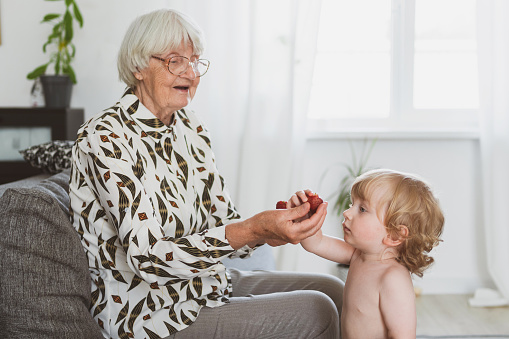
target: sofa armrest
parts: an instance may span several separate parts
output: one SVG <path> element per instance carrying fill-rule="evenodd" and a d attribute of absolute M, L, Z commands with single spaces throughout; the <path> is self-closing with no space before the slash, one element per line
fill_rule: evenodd
<path fill-rule="evenodd" d="M 45 179 L 49 178 L 52 174 L 48 174 L 43 173 L 23 179 L 4 184 L 0 185 L 0 198 L 8 188 L 27 188 L 35 186 Z"/>

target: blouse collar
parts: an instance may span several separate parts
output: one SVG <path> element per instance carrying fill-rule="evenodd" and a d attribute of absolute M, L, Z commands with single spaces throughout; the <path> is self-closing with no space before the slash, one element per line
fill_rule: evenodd
<path fill-rule="evenodd" d="M 131 88 L 127 88 L 119 102 L 125 112 L 127 112 L 133 120 L 135 124 L 139 126 L 145 133 L 156 139 L 161 139 L 164 134 L 171 133 L 179 118 L 179 114 L 175 113 L 171 123 L 168 127 L 141 103 L 138 97 L 134 94 L 134 90 Z"/>

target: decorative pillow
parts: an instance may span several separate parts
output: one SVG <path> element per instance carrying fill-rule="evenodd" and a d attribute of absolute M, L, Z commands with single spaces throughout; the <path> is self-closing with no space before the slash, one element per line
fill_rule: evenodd
<path fill-rule="evenodd" d="M 43 170 L 43 172 L 54 174 L 71 167 L 71 151 L 74 141 L 68 140 L 56 140 L 31 147 L 30 148 L 18 151 L 23 155 L 25 160 L 29 162 L 32 166 Z"/>

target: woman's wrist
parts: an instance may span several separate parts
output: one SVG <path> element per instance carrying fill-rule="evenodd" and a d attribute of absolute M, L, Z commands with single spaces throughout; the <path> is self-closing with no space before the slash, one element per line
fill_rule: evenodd
<path fill-rule="evenodd" d="M 251 221 L 253 220 L 247 219 L 239 222 L 226 225 L 225 234 L 226 238 L 229 242 L 230 246 L 236 250 L 241 248 L 247 245 L 252 248 L 258 245 L 265 243 L 265 240 L 257 234 L 256 228 L 256 224 Z"/>

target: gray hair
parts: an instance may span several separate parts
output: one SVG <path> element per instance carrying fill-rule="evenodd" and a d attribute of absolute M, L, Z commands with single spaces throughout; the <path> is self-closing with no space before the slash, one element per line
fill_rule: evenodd
<path fill-rule="evenodd" d="M 193 54 L 201 55 L 204 49 L 204 40 L 202 30 L 191 18 L 177 11 L 168 9 L 160 9 L 138 17 L 130 25 L 125 35 L 120 48 L 117 61 L 117 66 L 119 74 L 119 79 L 131 87 L 137 87 L 138 81 L 133 74 L 147 67 L 151 56 L 155 54 L 161 54 L 170 50 L 178 48 L 183 42 L 186 44 L 191 43 L 193 50 Z"/>

